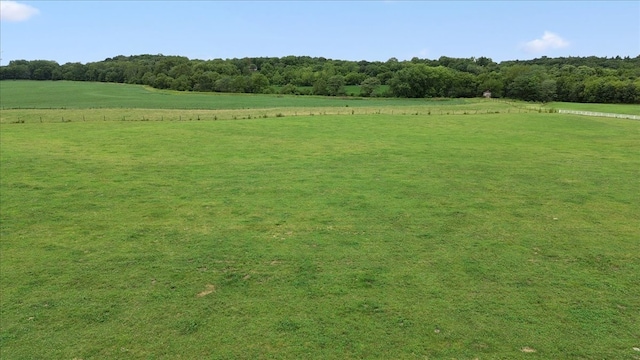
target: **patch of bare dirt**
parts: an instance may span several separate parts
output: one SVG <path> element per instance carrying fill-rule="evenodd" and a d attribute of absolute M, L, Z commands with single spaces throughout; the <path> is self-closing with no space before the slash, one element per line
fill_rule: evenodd
<path fill-rule="evenodd" d="M 536 352 L 536 350 L 530 347 L 524 347 L 520 350 L 523 352 L 528 353 L 532 353 Z"/>
<path fill-rule="evenodd" d="M 215 286 L 210 284 L 207 284 L 205 290 L 197 294 L 197 297 L 203 297 L 212 293 L 215 291 Z"/>

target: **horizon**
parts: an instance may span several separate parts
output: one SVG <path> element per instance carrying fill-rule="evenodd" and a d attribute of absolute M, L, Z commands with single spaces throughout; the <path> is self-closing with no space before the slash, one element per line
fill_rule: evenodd
<path fill-rule="evenodd" d="M 383 62 L 393 58 L 404 61 L 414 58 L 436 60 L 444 56 L 452 58 L 489 58 L 498 63 L 509 61 L 525 61 L 542 58 L 580 57 L 633 58 L 640 55 L 640 2 L 626 1 L 558 1 L 554 2 L 436 1 L 242 1 L 133 1 L 121 2 L 1 1 L 0 40 L 2 47 L 1 64 L 5 65 L 14 60 L 48 60 L 60 63 L 92 63 L 119 56 L 157 55 L 182 56 L 194 60 L 300 57 L 324 58 L 333 60 Z"/>
<path fill-rule="evenodd" d="M 107 57 L 101 60 L 85 62 L 74 61 L 64 62 L 59 62 L 54 59 L 14 59 L 9 61 L 52 61 L 58 63 L 58 65 L 64 65 L 70 63 L 80 63 L 84 65 L 112 60 L 119 57 L 129 58 L 143 56 L 185 57 L 190 61 L 213 61 L 218 60 L 227 61 L 241 59 L 239 60 L 250 59 L 269 59 L 273 58 L 280 59 L 288 57 L 308 57 L 314 59 L 318 59 L 322 58 L 328 61 L 335 61 L 358 62 L 363 61 L 371 63 L 379 62 L 384 63 L 394 58 L 399 62 L 409 62 L 413 59 L 405 59 L 401 60 L 394 57 L 384 60 L 369 60 L 365 59 L 357 60 L 350 60 L 320 56 L 296 55 L 286 55 L 277 57 L 273 56 L 253 56 L 230 58 L 215 58 L 207 59 L 191 58 L 187 56 L 176 54 L 148 54 L 131 54 L 127 55 L 123 54 Z M 418 58 L 419 60 L 436 61 L 443 57 L 454 59 L 470 59 L 487 58 L 498 64 L 512 62 L 527 62 L 545 59 L 579 59 L 589 58 L 614 59 L 618 58 L 623 60 L 628 59 L 635 59 L 640 58 L 640 53 L 636 56 L 622 56 L 618 55 L 612 56 L 596 56 L 592 55 L 580 56 L 562 56 L 552 57 L 543 55 L 539 57 L 525 60 L 519 59 L 509 59 L 501 61 L 496 61 L 490 57 L 484 56 L 461 58 L 444 55 L 438 58 Z M 10 63 L 2 63 L 0 66 L 8 66 Z"/>

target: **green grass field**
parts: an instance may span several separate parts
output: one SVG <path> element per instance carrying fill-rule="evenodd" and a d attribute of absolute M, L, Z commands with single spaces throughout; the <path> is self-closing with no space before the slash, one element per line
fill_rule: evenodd
<path fill-rule="evenodd" d="M 306 115 L 223 121 L 43 121 L 23 112 L 25 123 L 11 123 L 15 110 L 2 110 L 0 129 L 0 359 L 177 359 L 361 359 L 640 359 L 640 345 L 640 249 L 639 234 L 640 122 L 548 113 L 506 113 L 496 101 L 496 113 L 448 116 L 436 114 L 403 115 L 412 106 L 398 102 L 379 114 Z M 80 104 L 70 104 L 65 111 L 87 110 Z M 176 94 L 169 102 L 200 94 Z M 3 107 L 7 85 L 1 81 Z M 39 104 L 25 95 L 24 104 Z M 16 100 L 11 107 L 28 107 Z"/>
<path fill-rule="evenodd" d="M 0 92 L 2 96 L 0 107 L 4 110 L 17 108 L 56 109 L 134 108 L 139 109 L 197 109 L 201 110 L 296 107 L 301 108 L 334 107 L 349 107 L 422 106 L 427 100 L 413 99 L 361 98 L 278 95 L 181 92 L 155 89 L 137 85 L 63 81 L 0 81 Z M 429 101 L 434 105 L 459 105 L 468 102 L 463 99 L 442 99 Z"/>
<path fill-rule="evenodd" d="M 547 108 L 563 109 L 570 110 L 586 111 L 610 113 L 623 114 L 636 115 L 640 115 L 640 105 L 624 104 L 593 104 L 577 103 L 557 102 L 553 102 L 546 105 Z"/>
<path fill-rule="evenodd" d="M 235 120 L 307 115 L 427 115 L 469 115 L 501 113 L 513 114 L 546 111 L 541 105 L 514 101 L 475 99 L 402 99 L 271 95 L 195 93 L 156 90 L 141 86 L 106 83 L 11 81 L 1 81 L 0 86 L 2 96 L 0 100 L 0 123 L 103 121 L 173 121 L 206 120 Z"/>

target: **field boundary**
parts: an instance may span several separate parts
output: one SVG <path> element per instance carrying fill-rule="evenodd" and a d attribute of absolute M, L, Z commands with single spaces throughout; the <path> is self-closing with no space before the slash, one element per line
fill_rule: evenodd
<path fill-rule="evenodd" d="M 368 115 L 444 116 L 453 115 L 461 116 L 472 115 L 535 113 L 550 112 L 546 110 L 531 108 L 509 108 L 505 109 L 467 108 L 458 109 L 445 107 L 441 108 L 435 108 L 424 106 L 414 107 L 352 107 L 328 107 L 245 109 L 225 109 L 215 110 L 163 109 L 159 110 L 145 109 L 110 109 L 106 108 L 84 109 L 11 109 L 3 110 L 0 114 L 0 124 L 31 123 L 38 123 L 101 121 L 172 121 L 243 120 L 306 116 L 341 115 L 349 116 Z"/>
<path fill-rule="evenodd" d="M 574 110 L 564 110 L 560 109 L 557 113 L 566 114 L 572 114 L 589 116 L 602 117 L 606 117 L 623 119 L 640 120 L 640 116 L 636 115 L 624 114 L 609 113 L 597 112 L 586 111 Z"/>

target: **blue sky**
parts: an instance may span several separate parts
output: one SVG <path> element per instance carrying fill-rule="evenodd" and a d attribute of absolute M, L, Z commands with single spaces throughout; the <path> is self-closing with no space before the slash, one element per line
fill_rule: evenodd
<path fill-rule="evenodd" d="M 543 56 L 640 56 L 640 1 L 384 1 L 133 1 L 49 1 L 0 1 L 0 42 L 2 65 L 16 59 L 37 60 L 54 60 L 62 64 L 69 62 L 92 62 L 119 55 L 157 54 L 186 56 L 192 59 L 263 57 L 277 57 L 296 55 L 348 60 L 385 61 L 392 57 L 404 60 L 414 57 L 436 59 L 441 56 L 458 57 L 488 57 L 496 61 L 532 59 Z"/>

